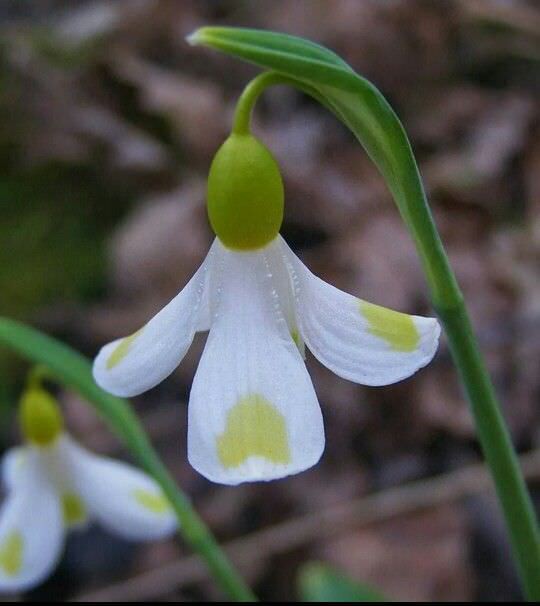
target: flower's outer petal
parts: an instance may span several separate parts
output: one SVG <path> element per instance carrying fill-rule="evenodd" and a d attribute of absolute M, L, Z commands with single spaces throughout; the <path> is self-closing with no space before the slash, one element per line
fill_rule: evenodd
<path fill-rule="evenodd" d="M 188 457 L 194 468 L 210 480 L 226 484 L 275 479 L 299 472 L 312 466 L 320 459 L 324 446 L 324 431 L 321 411 L 309 376 L 297 347 L 292 338 L 280 300 L 280 280 L 275 271 L 287 272 L 284 264 L 274 262 L 280 259 L 279 242 L 275 240 L 265 248 L 250 252 L 233 252 L 222 247 L 216 254 L 216 275 L 220 277 L 212 286 L 212 307 L 215 313 L 206 346 L 194 380 L 189 402 Z"/>
<path fill-rule="evenodd" d="M 205 278 L 203 288 L 203 292 L 200 304 L 196 327 L 196 332 L 204 332 L 210 330 L 211 323 L 212 311 L 210 305 L 210 298 L 209 294 L 210 286 L 211 272 L 207 270 L 205 274 Z"/>
<path fill-rule="evenodd" d="M 23 466 L 28 459 L 30 448 L 21 446 L 17 446 L 8 450 L 3 456 L 1 465 L 2 481 L 5 488 L 9 490 L 13 487 L 16 480 L 20 474 Z"/>
<path fill-rule="evenodd" d="M 29 448 L 23 463 L 17 471 L 17 476 L 9 476 L 10 490 L 0 512 L 0 592 L 15 592 L 27 590 L 39 584 L 49 576 L 55 567 L 61 554 L 65 535 L 59 498 L 45 471 L 40 464 L 39 453 Z"/>
<path fill-rule="evenodd" d="M 109 530 L 125 538 L 135 540 L 151 540 L 161 538 L 173 533 L 177 527 L 176 518 L 170 505 L 155 482 L 147 475 L 131 465 L 93 454 L 65 436 L 60 447 L 63 459 L 69 462 L 69 471 L 74 492 L 82 498 L 91 518 L 96 520 Z"/>
<path fill-rule="evenodd" d="M 292 281 L 295 295 L 297 319 L 301 334 L 308 348 L 321 363 L 343 378 L 365 385 L 376 386 L 389 384 L 405 379 L 430 362 L 437 350 L 441 327 L 436 319 L 409 315 L 397 312 L 363 301 L 332 286 L 311 273 L 289 248 L 284 241 L 280 239 Z"/>
<path fill-rule="evenodd" d="M 206 327 L 200 325 L 208 314 L 204 309 L 204 290 L 212 262 L 214 246 L 212 247 L 204 262 L 183 290 L 165 307 L 144 326 L 132 335 L 109 343 L 101 349 L 94 362 L 93 369 L 94 378 L 101 387 L 114 395 L 126 397 L 137 395 L 153 387 L 170 375 L 179 364 L 192 342 L 195 332 Z"/>

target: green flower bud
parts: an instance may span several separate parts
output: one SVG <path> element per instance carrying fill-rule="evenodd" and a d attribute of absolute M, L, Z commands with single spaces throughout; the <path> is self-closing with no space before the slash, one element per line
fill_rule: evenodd
<path fill-rule="evenodd" d="M 21 399 L 19 412 L 21 429 L 23 435 L 27 441 L 39 446 L 47 446 L 53 443 L 63 430 L 63 419 L 56 401 L 47 391 L 40 387 L 36 386 L 30 386 L 24 393 Z"/>
<path fill-rule="evenodd" d="M 219 149 L 212 163 L 208 179 L 207 207 L 210 223 L 216 235 L 224 245 L 232 249 L 243 250 L 250 250 L 263 247 L 277 236 L 283 220 L 284 197 L 283 184 L 278 165 L 269 150 L 259 141 L 249 133 L 233 133 Z"/>

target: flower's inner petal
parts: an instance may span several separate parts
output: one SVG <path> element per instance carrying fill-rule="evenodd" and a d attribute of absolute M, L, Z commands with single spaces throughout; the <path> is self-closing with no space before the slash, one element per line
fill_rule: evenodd
<path fill-rule="evenodd" d="M 190 397 L 188 433 L 188 456 L 193 466 L 206 477 L 219 483 L 236 484 L 247 481 L 270 480 L 302 471 L 317 462 L 324 447 L 324 433 L 320 409 L 307 371 L 291 335 L 286 300 L 284 306 L 283 291 L 289 288 L 288 276 L 275 241 L 263 249 L 252 252 L 233 252 L 222 247 L 216 254 L 216 275 L 221 278 L 212 285 L 211 301 L 214 314 L 211 331 L 194 381 Z"/>
<path fill-rule="evenodd" d="M 82 496 L 78 491 L 73 476 L 74 474 L 65 444 L 71 441 L 69 436 L 63 432 L 51 447 L 39 449 L 41 467 L 47 475 L 49 481 L 56 491 L 60 502 L 63 522 L 67 529 L 81 529 L 87 526 L 90 521 L 90 514 Z"/>
<path fill-rule="evenodd" d="M 8 495 L 0 514 L 0 591 L 22 591 L 33 587 L 40 583 L 52 572 L 62 551 L 64 530 L 60 503 L 54 487 L 49 481 L 47 472 L 42 467 L 37 452 L 29 449 L 24 458 L 24 464 L 20 466 L 16 478 L 11 482 Z"/>
<path fill-rule="evenodd" d="M 74 491 L 71 496 L 75 495 L 77 499 L 70 502 L 70 514 L 76 516 L 88 514 L 110 530 L 128 539 L 143 540 L 157 539 L 173 533 L 177 526 L 176 519 L 170 505 L 153 479 L 130 465 L 92 454 L 78 445 L 71 438 L 64 437 L 60 447 L 62 458 L 70 464 L 69 474 Z"/>
<path fill-rule="evenodd" d="M 393 383 L 408 377 L 428 363 L 434 356 L 438 346 L 440 327 L 436 319 L 404 314 L 364 301 L 337 289 L 312 274 L 281 239 L 282 248 L 294 287 L 296 313 L 301 334 L 307 346 L 319 361 L 340 376 L 358 383 L 375 386 Z"/>
<path fill-rule="evenodd" d="M 202 265 L 184 289 L 165 307 L 144 326 L 130 336 L 115 341 L 104 346 L 94 361 L 93 371 L 96 382 L 107 391 L 116 395 L 125 397 L 137 395 L 151 388 L 163 380 L 177 367 L 190 345 L 197 330 L 205 329 L 208 319 L 207 299 L 204 292 L 208 281 L 213 255 L 213 247 Z"/>
<path fill-rule="evenodd" d="M 266 262 L 267 276 L 272 281 L 272 292 L 277 293 L 280 311 L 287 324 L 290 336 L 297 347 L 303 359 L 305 359 L 305 349 L 304 342 L 299 330 L 294 301 L 294 294 L 293 285 L 282 255 L 277 240 L 267 249 L 271 252 L 267 256 Z"/>

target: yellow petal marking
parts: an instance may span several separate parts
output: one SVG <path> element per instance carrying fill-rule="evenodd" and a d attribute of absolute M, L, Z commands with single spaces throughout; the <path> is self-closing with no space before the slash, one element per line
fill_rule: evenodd
<path fill-rule="evenodd" d="M 305 345 L 303 340 L 298 330 L 295 329 L 290 332 L 292 339 L 296 346 L 299 352 L 303 359 L 307 358 L 306 357 L 305 352 Z"/>
<path fill-rule="evenodd" d="M 23 537 L 21 533 L 17 531 L 13 531 L 5 537 L 4 541 L 0 547 L 0 566 L 6 575 L 12 577 L 17 575 L 20 571 L 22 567 L 23 553 Z"/>
<path fill-rule="evenodd" d="M 385 340 L 394 350 L 402 352 L 410 352 L 415 350 L 419 346 L 420 336 L 413 320 L 412 316 L 363 301 L 359 301 L 360 312 L 369 323 L 369 332 L 375 336 Z"/>
<path fill-rule="evenodd" d="M 62 496 L 62 502 L 63 518 L 67 527 L 80 524 L 86 521 L 87 515 L 85 504 L 77 494 L 71 493 L 64 493 Z"/>
<path fill-rule="evenodd" d="M 257 456 L 265 458 L 275 463 L 286 464 L 291 461 L 285 417 L 272 404 L 263 397 L 257 394 L 252 394 L 239 400 L 228 413 L 225 432 L 217 437 L 217 450 L 219 458 L 225 468 L 236 467 L 251 456 Z"/>
<path fill-rule="evenodd" d="M 299 350 L 302 350 L 302 347 L 303 343 L 299 333 L 298 330 L 292 330 L 290 334 L 294 342 Z"/>
<path fill-rule="evenodd" d="M 164 514 L 170 510 L 170 506 L 165 497 L 161 494 L 142 489 L 135 489 L 133 492 L 135 498 L 138 503 L 145 508 L 150 511 L 157 514 Z"/>
<path fill-rule="evenodd" d="M 115 348 L 110 355 L 107 360 L 106 366 L 107 370 L 110 370 L 119 364 L 126 356 L 129 352 L 131 346 L 133 342 L 142 332 L 144 328 L 142 328 L 129 336 L 124 338 L 120 342 Z"/>

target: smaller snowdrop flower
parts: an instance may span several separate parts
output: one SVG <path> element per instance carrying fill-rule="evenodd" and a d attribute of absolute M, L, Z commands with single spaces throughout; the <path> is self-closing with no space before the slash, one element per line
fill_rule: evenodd
<path fill-rule="evenodd" d="M 26 445 L 9 450 L 4 456 L 2 463 L 2 475 L 7 495 L 0 512 L 0 592 L 16 592 L 30 589 L 44 580 L 52 573 L 62 553 L 66 530 L 84 527 L 90 520 L 96 520 L 112 532 L 128 539 L 147 540 L 165 537 L 176 530 L 176 520 L 168 503 L 153 480 L 132 466 L 90 453 L 79 445 L 65 433 L 61 414 L 54 398 L 42 388 L 34 385 L 28 388 L 21 401 L 20 422 Z"/>
<path fill-rule="evenodd" d="M 99 386 L 118 396 L 133 396 L 148 390 L 167 377 L 182 360 L 197 331 L 210 331 L 191 389 L 188 414 L 188 458 L 195 469 L 212 481 L 228 484 L 279 478 L 305 470 L 318 462 L 324 447 L 324 430 L 320 407 L 303 359 L 305 345 L 318 360 L 341 377 L 364 385 L 379 386 L 402 380 L 427 364 L 436 352 L 440 330 L 436 319 L 409 315 L 380 307 L 341 291 L 313 275 L 278 234 L 283 219 L 283 186 L 278 166 L 269 151 L 248 132 L 233 132 L 216 154 L 211 167 L 208 184 L 208 215 L 216 238 L 205 261 L 181 293 L 135 334 L 103 346 L 94 363 L 94 376 Z"/>

